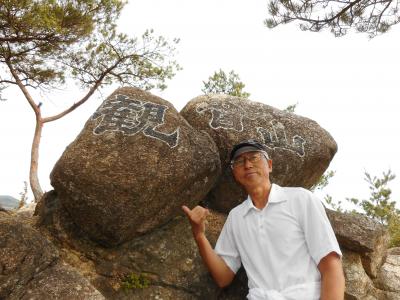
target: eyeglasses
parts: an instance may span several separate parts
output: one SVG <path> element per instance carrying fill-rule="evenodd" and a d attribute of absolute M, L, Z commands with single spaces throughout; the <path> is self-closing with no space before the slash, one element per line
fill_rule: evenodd
<path fill-rule="evenodd" d="M 245 161 L 247 160 L 253 164 L 258 162 L 264 154 L 261 152 L 256 152 L 251 155 L 247 156 L 242 156 L 237 159 L 233 160 L 230 164 L 232 169 L 240 167 L 242 167 L 245 165 Z"/>

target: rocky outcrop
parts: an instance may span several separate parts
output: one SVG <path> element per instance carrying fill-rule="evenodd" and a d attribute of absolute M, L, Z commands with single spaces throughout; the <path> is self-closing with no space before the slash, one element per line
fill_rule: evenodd
<path fill-rule="evenodd" d="M 342 247 L 360 254 L 361 256 L 361 261 L 366 272 L 372 278 L 376 278 L 378 271 L 384 260 L 390 237 L 384 226 L 360 214 L 342 213 L 328 210 L 327 213 L 335 232 L 338 241 Z"/>
<path fill-rule="evenodd" d="M 367 274 L 364 268 L 359 254 L 342 248 L 343 254 L 343 264 L 346 283 L 345 299 L 351 300 L 362 299 L 380 299 L 381 293 L 375 288 L 371 279 Z"/>
<path fill-rule="evenodd" d="M 69 145 L 55 166 L 51 174 L 51 182 L 55 189 L 62 204 L 76 224 L 80 226 L 92 239 L 107 246 L 114 246 L 147 232 L 165 223 L 178 214 L 183 203 L 194 205 L 204 198 L 214 184 L 220 172 L 220 163 L 218 151 L 213 141 L 206 133 L 195 130 L 182 118 L 170 103 L 147 92 L 133 88 L 123 88 L 117 90 L 107 98 L 87 122 L 84 128 L 74 142 Z"/>
<path fill-rule="evenodd" d="M 108 299 L 215 299 L 234 300 L 245 299 L 248 291 L 246 274 L 243 269 L 239 271 L 233 283 L 227 289 L 218 289 L 204 267 L 195 244 L 192 238 L 190 226 L 185 218 L 179 216 L 153 232 L 136 238 L 120 246 L 109 249 L 104 248 L 85 238 L 84 234 L 65 214 L 55 192 L 47 193 L 41 206 L 42 216 L 42 232 L 48 232 L 58 247 L 64 249 L 61 253 L 63 259 L 86 275 L 94 286 Z M 380 225 L 364 216 L 327 211 L 343 252 L 343 263 L 346 282 L 345 299 L 351 300 L 378 299 L 399 299 L 398 280 L 400 273 L 398 248 L 390 249 L 387 253 L 387 231 Z M 227 215 L 211 210 L 207 228 L 207 236 L 214 245 Z M 366 259 L 367 254 L 381 258 L 373 261 L 374 267 Z M 368 269 L 378 269 L 376 277 L 370 275 Z M 129 282 L 129 276 L 134 279 Z M 144 280 L 148 284 L 141 284 Z"/>
<path fill-rule="evenodd" d="M 77 299 L 100 300 L 105 299 L 103 295 L 96 289 L 93 286 L 88 280 L 78 273 L 76 269 L 65 263 L 60 262 L 49 268 L 47 268 L 26 285 L 24 295 L 19 299 Z"/>
<path fill-rule="evenodd" d="M 383 290 L 387 291 L 387 299 L 400 299 L 400 247 L 396 247 L 398 248 L 393 248 L 388 251 L 386 258 L 383 265 L 379 270 L 375 282 L 376 286 Z"/>
<path fill-rule="evenodd" d="M 127 242 L 122 245 L 111 248 L 105 248 L 86 238 L 84 233 L 66 215 L 55 192 L 46 194 L 38 209 L 43 217 L 40 221 L 41 232 L 46 232 L 58 247 L 64 250 L 59 253 L 66 262 L 86 275 L 97 289 L 108 299 L 214 299 L 221 292 L 214 283 L 201 261 L 196 245 L 193 239 L 190 225 L 182 215 L 174 218 L 158 229 Z M 210 241 L 214 244 L 225 221 L 226 215 L 212 211 L 209 221 L 207 235 Z"/>
<path fill-rule="evenodd" d="M 266 143 L 276 164 L 273 180 L 281 184 L 310 186 L 328 165 L 336 150 L 336 145 L 330 136 L 313 121 L 280 111 L 261 104 L 242 99 L 222 96 L 199 97 L 190 102 L 181 113 L 198 129 L 192 127 L 165 101 L 148 93 L 135 89 L 120 89 L 110 96 L 88 121 L 80 135 L 66 150 L 52 172 L 51 177 L 55 190 L 46 193 L 36 207 L 35 216 L 31 215 L 32 208 L 25 211 L 0 212 L 0 299 L 209 299 L 232 300 L 245 299 L 248 291 L 246 273 L 241 268 L 230 286 L 225 289 L 218 289 L 203 264 L 192 235 L 189 223 L 180 211 L 181 203 L 192 207 L 201 201 L 219 210 L 210 209 L 206 235 L 214 246 L 226 218 L 226 211 L 241 199 L 240 190 L 227 191 L 232 177 L 227 170 L 227 157 L 231 146 L 243 138 L 257 138 Z M 343 252 L 343 262 L 346 281 L 346 299 L 356 300 L 373 299 L 400 299 L 400 249 L 396 248 L 387 250 L 388 234 L 385 228 L 364 216 L 340 213 L 326 210 Z M 218 179 L 213 191 L 206 195 Z M 219 178 L 221 164 L 224 171 Z M 227 195 L 235 200 L 227 201 Z"/>
<path fill-rule="evenodd" d="M 218 148 L 221 160 L 222 174 L 217 183 L 208 196 L 207 204 L 225 213 L 245 199 L 247 195 L 234 180 L 229 167 L 229 153 L 233 145 L 245 139 L 253 138 L 262 142 L 268 147 L 270 156 L 273 160 L 273 171 L 271 175 L 272 181 L 282 186 L 299 186 L 308 188 L 315 184 L 326 169 L 337 150 L 336 143 L 329 133 L 322 128 L 313 120 L 280 110 L 264 104 L 233 96 L 212 94 L 197 97 L 187 103 L 180 113 L 194 128 L 207 132 L 215 142 Z"/>
<path fill-rule="evenodd" d="M 59 260 L 59 252 L 57 248 L 39 232 L 31 227 L 17 220 L 14 216 L 0 212 L 0 299 L 101 299 L 105 298 L 92 286 L 89 281 L 77 272 L 77 270 Z"/>
<path fill-rule="evenodd" d="M 399 248 L 387 249 L 389 242 L 389 234 L 384 226 L 363 215 L 352 213 L 342 213 L 329 210 L 326 211 L 343 252 L 343 264 L 346 283 L 346 290 L 345 299 L 353 300 L 376 299 L 400 299 L 400 252 Z"/>
<path fill-rule="evenodd" d="M 26 225 L 19 223 L 10 216 L 0 212 L 0 275 L 0 299 L 11 297 L 14 295 L 23 295 L 25 287 L 32 279 L 36 275 L 52 265 L 58 257 L 57 251 L 53 245 L 48 241 L 42 238 L 38 232 Z"/>

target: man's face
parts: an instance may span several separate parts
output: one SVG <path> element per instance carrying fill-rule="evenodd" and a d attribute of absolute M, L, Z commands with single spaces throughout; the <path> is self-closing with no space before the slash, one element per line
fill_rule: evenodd
<path fill-rule="evenodd" d="M 258 151 L 253 151 L 251 152 L 247 152 L 240 155 L 234 160 L 233 167 L 233 175 L 236 181 L 246 188 L 256 187 L 261 185 L 265 185 L 266 182 L 270 182 L 269 175 L 272 170 L 272 160 L 267 160 L 263 153 Z"/>

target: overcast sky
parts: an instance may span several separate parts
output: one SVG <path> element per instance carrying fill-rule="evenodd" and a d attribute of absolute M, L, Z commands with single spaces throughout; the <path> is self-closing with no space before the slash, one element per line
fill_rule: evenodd
<path fill-rule="evenodd" d="M 320 196 L 329 193 L 336 200 L 342 200 L 346 197 L 368 197 L 368 186 L 363 179 L 365 170 L 374 175 L 379 175 L 390 168 L 398 177 L 392 183 L 393 199 L 400 199 L 399 116 L 400 111 L 399 94 L 400 47 L 399 43 L 400 25 L 383 35 L 370 40 L 366 35 L 353 33 L 341 38 L 336 38 L 327 31 L 319 33 L 301 32 L 295 24 L 286 25 L 270 30 L 262 24 L 267 15 L 267 0 L 242 1 L 236 0 L 225 1 L 131 0 L 120 19 L 120 29 L 132 36 L 138 35 L 148 28 L 153 28 L 157 34 L 170 38 L 180 38 L 177 60 L 183 68 L 168 84 L 168 88 L 164 92 L 152 91 L 170 102 L 179 110 L 191 99 L 201 94 L 202 82 L 220 68 L 227 72 L 234 70 L 246 85 L 245 90 L 251 94 L 250 99 L 279 108 L 298 103 L 296 113 L 315 120 L 332 135 L 338 144 L 338 151 L 329 168 L 337 172 Z M 28 180 L 30 148 L 34 127 L 34 115 L 19 91 L 9 87 L 2 95 L 9 100 L 0 104 L 1 163 L 0 170 L 0 195 L 8 194 L 18 198 L 18 193 L 23 189 L 23 181 Z M 39 167 L 40 180 L 44 189 L 50 190 L 49 173 L 66 146 L 74 140 L 88 118 L 115 87 L 105 90 L 76 111 L 56 122 L 46 124 L 42 136 Z M 43 100 L 43 111 L 46 115 L 62 110 L 84 93 L 77 88 L 72 87 L 64 91 L 58 91 Z"/>

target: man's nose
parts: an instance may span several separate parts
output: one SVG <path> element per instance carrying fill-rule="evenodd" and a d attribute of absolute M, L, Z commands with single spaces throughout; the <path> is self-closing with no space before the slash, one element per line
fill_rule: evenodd
<path fill-rule="evenodd" d="M 253 167 L 253 163 L 251 162 L 249 158 L 245 157 L 244 160 L 244 167 L 247 168 Z"/>

